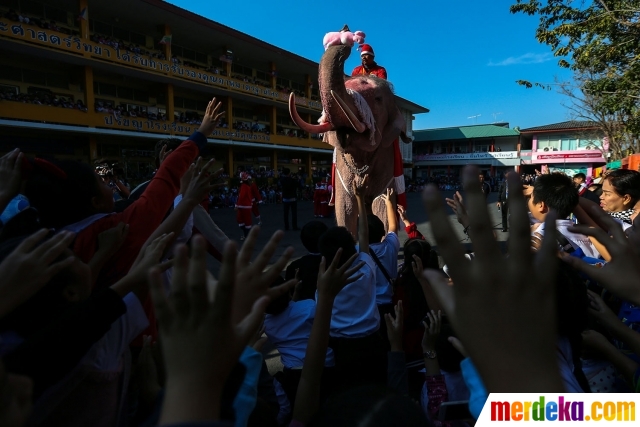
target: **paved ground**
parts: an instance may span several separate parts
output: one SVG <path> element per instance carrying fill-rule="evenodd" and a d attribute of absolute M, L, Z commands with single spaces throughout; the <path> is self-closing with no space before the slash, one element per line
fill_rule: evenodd
<path fill-rule="evenodd" d="M 261 205 L 262 225 L 257 247 L 263 247 L 274 232 L 284 227 L 283 218 L 283 205 Z M 431 229 L 428 216 L 423 208 L 420 193 L 410 193 L 407 198 L 408 206 L 407 210 L 409 218 L 417 224 L 419 229 L 430 243 L 435 247 L 435 243 Z M 235 211 L 231 209 L 219 209 L 212 211 L 212 219 L 233 239 L 239 239 L 241 232 L 238 227 L 235 218 Z M 299 231 L 287 231 L 274 257 L 280 256 L 287 247 L 292 246 L 295 250 L 294 259 L 307 253 L 299 240 Z M 496 207 L 497 193 L 492 193 L 488 199 L 489 210 L 499 241 L 506 241 L 508 234 L 501 232 L 501 214 Z M 265 346 L 263 353 L 271 374 L 283 369 L 277 351 Z M 314 219 L 312 202 L 298 202 L 298 212 L 299 228 L 307 222 Z M 464 234 L 453 213 L 451 211 L 450 220 L 458 237 L 462 243 L 468 243 Z M 210 258 L 209 267 L 216 276 L 219 269 L 219 264 Z M 400 233 L 400 241 L 404 242 L 407 237 L 403 229 Z M 331 226 L 336 222 L 332 219 L 320 219 Z M 443 193 L 443 197 L 451 197 L 453 193 Z"/>

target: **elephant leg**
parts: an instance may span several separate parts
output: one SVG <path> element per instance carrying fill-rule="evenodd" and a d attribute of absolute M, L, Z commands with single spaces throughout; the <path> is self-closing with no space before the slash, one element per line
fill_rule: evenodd
<path fill-rule="evenodd" d="M 337 225 L 347 228 L 355 237 L 357 233 L 357 219 L 358 215 L 357 210 L 357 205 L 354 197 L 346 192 L 344 188 L 338 187 L 336 189 L 336 195 L 335 212 Z"/>

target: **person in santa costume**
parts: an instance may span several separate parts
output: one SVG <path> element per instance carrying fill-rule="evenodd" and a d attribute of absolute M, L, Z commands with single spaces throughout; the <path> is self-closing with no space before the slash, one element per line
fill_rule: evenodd
<path fill-rule="evenodd" d="M 359 48 L 361 52 L 362 65 L 355 67 L 352 72 L 351 77 L 362 75 L 372 75 L 387 80 L 387 73 L 385 68 L 377 64 L 374 59 L 375 55 L 373 48 L 367 44 L 362 44 Z M 400 150 L 399 139 L 398 138 L 393 142 L 394 150 L 394 179 L 396 195 L 396 200 L 397 204 L 406 208 L 406 200 L 404 176 L 402 155 Z M 336 150 L 334 149 L 332 166 L 331 185 L 332 188 L 329 206 L 335 206 L 335 195 L 333 189 L 335 189 L 336 163 Z"/>
<path fill-rule="evenodd" d="M 250 184 L 252 195 L 252 215 L 256 218 L 258 225 L 262 225 L 259 207 L 258 205 L 262 203 L 262 197 L 256 183 L 250 178 Z"/>
<path fill-rule="evenodd" d="M 238 197 L 235 206 L 237 222 L 243 233 L 240 240 L 244 240 L 252 226 L 252 200 L 253 198 L 249 182 L 252 176 L 245 172 L 240 172 L 240 179 L 241 182 Z"/>
<path fill-rule="evenodd" d="M 316 183 L 313 196 L 314 210 L 314 217 L 320 217 L 321 213 L 321 205 L 322 195 L 324 188 L 322 181 L 321 181 L 317 183 Z"/>

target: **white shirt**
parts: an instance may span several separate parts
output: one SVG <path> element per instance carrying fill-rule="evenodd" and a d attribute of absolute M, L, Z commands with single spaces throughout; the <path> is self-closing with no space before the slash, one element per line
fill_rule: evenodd
<path fill-rule="evenodd" d="M 351 338 L 361 338 L 371 335 L 379 329 L 380 323 L 380 318 L 376 302 L 376 271 L 377 267 L 369 254 L 359 253 L 353 265 L 362 262 L 366 263 L 354 274 L 364 274 L 358 280 L 347 285 L 340 291 L 336 297 L 333 305 L 330 332 L 330 337 Z"/>
<path fill-rule="evenodd" d="M 400 245 L 399 239 L 396 233 L 390 232 L 385 237 L 383 241 L 378 243 L 370 244 L 369 249 L 374 252 L 386 270 L 391 279 L 397 279 L 397 274 L 398 256 Z M 376 305 L 389 304 L 393 303 L 393 288 L 383 273 L 376 265 Z"/>
<path fill-rule="evenodd" d="M 596 258 L 600 258 L 601 256 L 587 236 L 570 232 L 567 227 L 575 226 L 571 220 L 563 219 L 565 220 L 556 220 L 556 230 L 565 237 L 574 249 L 581 249 L 586 257 Z M 531 234 L 538 233 L 544 236 L 544 230 L 545 224 L 541 222 L 541 225 Z"/>
<path fill-rule="evenodd" d="M 265 332 L 269 339 L 279 351 L 282 363 L 285 367 L 290 369 L 303 367 L 305 355 L 313 323 L 315 316 L 316 304 L 314 300 L 307 299 L 295 302 L 291 301 L 286 309 L 281 313 L 277 315 L 266 314 L 264 322 Z M 328 347 L 325 362 L 325 366 L 332 367 L 335 363 L 332 349 Z"/>

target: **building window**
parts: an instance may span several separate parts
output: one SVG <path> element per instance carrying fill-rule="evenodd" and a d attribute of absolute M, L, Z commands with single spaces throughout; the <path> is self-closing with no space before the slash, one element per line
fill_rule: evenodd
<path fill-rule="evenodd" d="M 561 146 L 561 140 L 556 136 L 545 136 L 538 139 L 537 151 L 559 151 Z"/>

